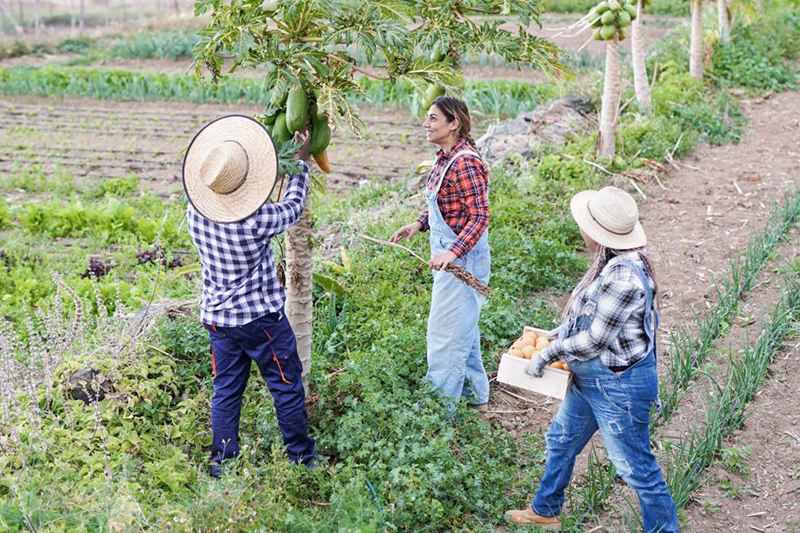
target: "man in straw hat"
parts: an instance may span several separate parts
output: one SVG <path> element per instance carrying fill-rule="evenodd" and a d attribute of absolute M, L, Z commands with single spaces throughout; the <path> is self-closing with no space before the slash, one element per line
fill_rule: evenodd
<path fill-rule="evenodd" d="M 532 359 L 524 371 L 531 376 L 542 377 L 545 364 L 565 360 L 573 373 L 573 383 L 559 409 L 546 436 L 547 454 L 545 472 L 533 501 L 527 509 L 507 511 L 506 516 L 511 523 L 533 525 L 546 530 L 561 529 L 560 515 L 577 456 L 596 432 L 600 431 L 609 457 L 621 478 L 635 490 L 640 500 L 644 532 L 676 533 L 679 529 L 676 508 L 650 445 L 650 413 L 658 398 L 658 379 L 656 369 L 656 336 L 658 324 L 658 288 L 653 268 L 645 247 L 647 241 L 635 200 L 626 192 L 614 187 L 606 187 L 598 191 L 582 191 L 571 200 L 571 212 L 589 249 L 594 253 L 593 262 L 569 300 L 562 315 L 562 325 L 552 333 L 558 337 Z"/>
<path fill-rule="evenodd" d="M 278 164 L 275 146 L 266 129 L 251 117 L 232 115 L 210 122 L 196 135 L 186 152 L 183 167 L 183 185 L 190 202 L 187 211 L 189 233 L 199 252 L 203 276 L 203 293 L 200 303 L 202 321 L 209 332 L 214 380 L 212 415 L 211 475 L 218 478 L 222 461 L 239 454 L 238 432 L 242 398 L 251 369 L 251 361 L 255 361 L 273 397 L 277 418 L 289 459 L 313 467 L 315 443 L 308 433 L 301 363 L 296 348 L 296 338 L 284 313 L 285 292 L 277 277 L 270 239 L 286 230 L 300 218 L 309 186 L 309 168 L 306 162 L 310 139 L 307 132 L 297 137 L 304 143 L 297 155 L 301 173 L 290 177 L 283 200 L 278 203 L 266 203 L 276 183 Z"/>

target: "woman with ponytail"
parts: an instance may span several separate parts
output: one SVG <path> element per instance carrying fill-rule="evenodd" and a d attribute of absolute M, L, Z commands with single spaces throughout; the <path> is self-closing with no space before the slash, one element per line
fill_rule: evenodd
<path fill-rule="evenodd" d="M 457 402 L 463 396 L 471 406 L 485 411 L 489 398 L 489 384 L 481 357 L 478 321 L 484 297 L 444 270 L 447 265 L 452 264 L 465 268 L 487 286 L 490 273 L 490 256 L 487 231 L 489 220 L 488 189 L 488 171 L 470 135 L 471 123 L 467 106 L 455 98 L 443 96 L 435 100 L 428 111 L 424 126 L 428 141 L 439 146 L 436 162 L 427 180 L 425 190 L 429 207 L 417 220 L 401 228 L 391 236 L 390 242 L 396 242 L 404 238 L 409 241 L 420 231 L 430 231 L 431 261 L 433 272 L 432 298 L 427 330 L 427 381 L 442 394 Z"/>
<path fill-rule="evenodd" d="M 547 530 L 561 530 L 560 515 L 577 456 L 596 431 L 600 431 L 610 459 L 620 477 L 636 491 L 640 501 L 644 532 L 678 533 L 678 523 L 675 505 L 650 447 L 650 414 L 658 399 L 658 379 L 656 369 L 656 342 L 659 300 L 655 272 L 646 250 L 646 236 L 640 223 L 637 204 L 629 194 L 614 187 L 606 187 L 598 191 L 583 191 L 571 199 L 571 211 L 587 246 L 594 256 L 591 266 L 572 294 L 562 316 L 562 325 L 548 335 L 558 337 L 528 363 L 525 372 L 534 377 L 542 377 L 545 364 L 556 361 L 567 361 L 573 373 L 573 383 L 559 409 L 546 436 L 546 459 L 545 472 L 532 504 L 525 509 L 508 511 L 505 517 L 514 524 L 534 525 Z"/>

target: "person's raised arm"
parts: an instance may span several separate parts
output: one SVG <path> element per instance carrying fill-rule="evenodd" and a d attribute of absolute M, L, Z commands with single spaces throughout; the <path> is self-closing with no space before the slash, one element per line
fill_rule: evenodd
<path fill-rule="evenodd" d="M 260 210 L 258 223 L 265 230 L 264 237 L 272 237 L 285 231 L 295 223 L 301 217 L 309 189 L 309 179 L 310 169 L 306 160 L 309 156 L 310 134 L 307 129 L 304 133 L 296 133 L 295 141 L 304 143 L 296 155 L 301 171 L 289 178 L 286 192 L 283 199 L 277 203 L 267 204 Z"/>

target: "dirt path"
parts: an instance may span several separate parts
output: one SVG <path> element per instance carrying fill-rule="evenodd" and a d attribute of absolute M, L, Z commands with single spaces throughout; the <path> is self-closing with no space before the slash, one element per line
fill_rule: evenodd
<path fill-rule="evenodd" d="M 743 106 L 749 120 L 749 132 L 738 145 L 699 148 L 693 155 L 680 162 L 670 178 L 661 181 L 666 189 L 653 182 L 643 189 L 648 200 L 639 197 L 643 223 L 648 233 L 650 251 L 656 266 L 663 297 L 660 357 L 666 358 L 670 330 L 692 318 L 692 310 L 702 311 L 717 301 L 713 281 L 726 275 L 730 259 L 739 255 L 753 232 L 763 229 L 773 200 L 781 200 L 784 193 L 795 188 L 800 165 L 800 92 L 787 92 L 768 99 L 745 102 Z M 500 392 L 494 387 L 490 410 L 528 410 L 524 413 L 490 415 L 490 419 L 521 436 L 530 432 L 545 432 L 559 404 L 533 397 L 534 403 L 524 402 Z M 791 426 L 791 417 L 797 418 L 793 405 L 775 395 L 775 401 L 783 406 L 772 407 L 776 422 L 766 422 Z M 719 513 L 723 517 L 726 504 L 732 516 L 738 516 L 739 501 L 722 501 Z M 585 472 L 588 448 L 579 459 L 576 475 L 578 484 Z M 778 451 L 782 444 L 776 439 L 763 445 Z M 721 526 L 717 531 L 732 531 Z M 751 485 L 760 485 L 753 478 Z M 596 436 L 598 448 L 603 447 Z M 688 513 L 696 512 L 691 505 Z M 683 412 L 679 406 L 677 416 Z M 800 430 L 793 433 L 800 437 Z"/>

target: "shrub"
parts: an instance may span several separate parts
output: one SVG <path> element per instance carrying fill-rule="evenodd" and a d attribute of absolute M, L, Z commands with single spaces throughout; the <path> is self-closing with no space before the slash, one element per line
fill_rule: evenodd
<path fill-rule="evenodd" d="M 713 48 L 712 62 L 709 77 L 718 87 L 745 87 L 760 90 L 774 91 L 797 87 L 797 74 L 794 69 L 793 60 L 798 57 L 800 36 L 800 15 L 790 9 L 769 16 L 761 17 L 749 25 L 739 24 L 733 28 L 730 44 L 722 45 L 716 43 Z"/>

